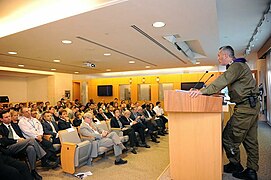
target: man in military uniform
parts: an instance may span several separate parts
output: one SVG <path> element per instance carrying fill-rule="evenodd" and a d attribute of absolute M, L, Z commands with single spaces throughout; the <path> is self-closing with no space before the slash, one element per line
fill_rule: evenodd
<path fill-rule="evenodd" d="M 224 46 L 219 49 L 218 56 L 218 60 L 220 64 L 226 66 L 228 69 L 206 88 L 199 90 L 190 90 L 190 97 L 196 97 L 201 94 L 210 95 L 217 93 L 222 89 L 227 86 L 229 90 L 229 95 L 232 102 L 236 103 L 234 110 L 234 112 L 223 131 L 222 138 L 223 146 L 230 163 L 224 166 L 224 172 L 229 173 L 233 173 L 233 176 L 240 179 L 250 179 L 257 180 L 258 163 L 259 157 L 257 134 L 258 122 L 258 115 L 260 108 L 260 104 L 257 97 L 259 93 L 257 87 L 256 82 L 252 75 L 251 71 L 244 58 L 240 58 L 236 59 L 234 55 L 234 49 L 230 46 Z M 240 162 L 240 151 L 239 147 L 242 142 L 247 154 L 247 168 L 245 171 Z"/>

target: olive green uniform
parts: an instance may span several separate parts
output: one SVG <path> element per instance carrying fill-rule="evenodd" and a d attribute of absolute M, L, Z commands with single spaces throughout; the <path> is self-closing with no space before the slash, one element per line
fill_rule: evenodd
<path fill-rule="evenodd" d="M 258 122 L 257 124 L 259 109 L 260 111 L 260 104 L 257 99 L 258 93 L 258 89 L 256 85 L 256 82 L 252 75 L 251 71 L 247 64 L 242 62 L 235 62 L 230 65 L 228 69 L 212 83 L 204 89 L 200 90 L 204 94 L 210 95 L 218 92 L 226 86 L 228 86 L 229 94 L 232 102 L 236 103 L 234 110 L 234 112 L 223 131 L 222 138 L 223 144 L 226 154 L 231 163 L 236 163 L 240 162 L 240 151 L 239 147 L 242 142 L 247 153 L 247 167 L 258 171 L 258 162 L 259 158 L 258 145 L 257 134 Z M 255 103 L 256 101 L 256 106 L 252 108 L 249 101 L 249 97 L 254 97 Z"/>

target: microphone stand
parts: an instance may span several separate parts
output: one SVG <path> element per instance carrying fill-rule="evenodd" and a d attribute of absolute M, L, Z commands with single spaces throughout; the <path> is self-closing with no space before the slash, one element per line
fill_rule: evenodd
<path fill-rule="evenodd" d="M 211 74 L 211 75 L 204 83 L 203 87 L 206 87 L 206 84 L 210 79 L 211 78 L 215 75 L 213 74 Z"/>
<path fill-rule="evenodd" d="M 209 72 L 207 70 L 200 79 L 194 86 L 192 89 L 196 89 L 196 87 L 200 82 L 204 76 Z"/>

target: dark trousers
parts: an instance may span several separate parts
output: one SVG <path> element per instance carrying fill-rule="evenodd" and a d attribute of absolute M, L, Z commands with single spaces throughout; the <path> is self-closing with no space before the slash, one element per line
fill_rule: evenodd
<path fill-rule="evenodd" d="M 1 179 L 10 180 L 31 180 L 33 179 L 29 170 L 26 164 L 10 157 L 1 153 L 0 154 L 0 177 Z"/>
<path fill-rule="evenodd" d="M 129 129 L 123 130 L 123 135 L 128 135 L 129 137 L 130 146 L 133 147 L 135 147 L 137 143 L 136 135 L 134 130 L 131 128 L 127 128 Z"/>
<path fill-rule="evenodd" d="M 146 143 L 145 138 L 145 132 L 144 134 L 145 130 L 145 126 L 141 123 L 137 123 L 131 126 L 135 132 L 138 132 L 140 139 L 143 145 L 144 144 Z"/>

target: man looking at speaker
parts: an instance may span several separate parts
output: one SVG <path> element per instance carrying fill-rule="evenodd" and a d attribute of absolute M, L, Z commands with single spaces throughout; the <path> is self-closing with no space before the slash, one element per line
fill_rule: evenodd
<path fill-rule="evenodd" d="M 222 138 L 224 148 L 228 159 L 229 159 L 230 163 L 224 166 L 224 172 L 229 173 L 233 173 L 233 176 L 240 179 L 245 179 L 256 180 L 257 176 L 259 156 L 259 151 L 257 135 L 258 121 L 258 115 L 260 108 L 260 104 L 257 97 L 259 93 L 255 80 L 252 75 L 251 71 L 244 58 L 235 58 L 233 48 L 230 46 L 224 46 L 219 49 L 218 56 L 218 60 L 221 65 L 226 66 L 227 70 L 208 86 L 200 90 L 190 90 L 190 97 L 196 97 L 202 94 L 210 95 L 218 92 L 222 89 L 227 86 L 229 90 L 229 95 L 232 102 L 236 103 L 234 110 L 234 112 L 223 131 Z M 247 153 L 247 169 L 243 171 L 243 168 L 240 162 L 240 151 L 239 147 L 242 142 Z"/>

